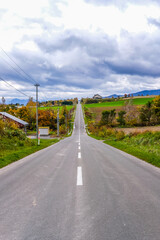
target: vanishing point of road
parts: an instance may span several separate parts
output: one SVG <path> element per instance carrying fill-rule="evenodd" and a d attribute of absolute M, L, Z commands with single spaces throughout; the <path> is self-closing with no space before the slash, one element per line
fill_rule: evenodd
<path fill-rule="evenodd" d="M 160 170 L 128 154 L 107 145 L 102 142 L 89 137 L 85 132 L 84 123 L 81 105 L 78 104 L 76 114 L 74 130 L 72 136 L 63 140 L 56 144 L 33 154 L 6 167 L 0 170 L 0 240 L 160 240 Z"/>

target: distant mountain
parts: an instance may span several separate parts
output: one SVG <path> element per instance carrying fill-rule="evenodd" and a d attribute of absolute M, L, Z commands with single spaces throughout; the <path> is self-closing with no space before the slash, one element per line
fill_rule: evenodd
<path fill-rule="evenodd" d="M 146 90 L 135 93 L 133 93 L 133 96 L 140 96 L 138 95 L 142 96 L 141 95 L 145 96 L 150 95 L 160 95 L 160 89 L 156 89 L 158 90 Z"/>
<path fill-rule="evenodd" d="M 10 104 L 16 104 L 17 103 L 21 105 L 21 104 L 26 105 L 28 101 L 28 99 L 20 99 L 17 98 L 13 99 L 7 102 Z"/>
<path fill-rule="evenodd" d="M 120 95 L 114 94 L 106 97 L 107 98 L 113 98 L 111 97 L 115 98 L 122 97 L 124 95 Z"/>
<path fill-rule="evenodd" d="M 127 93 L 131 95 L 133 94 L 133 96 L 143 96 L 141 95 L 145 96 L 150 95 L 148 96 L 153 95 L 160 95 L 160 89 L 156 89 L 158 90 L 144 90 L 139 92 L 133 93 Z M 108 98 L 113 98 L 111 97 L 117 98 L 118 96 L 122 97 L 125 95 L 120 95 L 115 94 L 105 97 Z"/>

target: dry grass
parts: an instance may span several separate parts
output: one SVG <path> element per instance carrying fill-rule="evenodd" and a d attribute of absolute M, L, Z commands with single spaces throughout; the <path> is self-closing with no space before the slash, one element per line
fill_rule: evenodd
<path fill-rule="evenodd" d="M 160 132 L 160 126 L 146 126 L 144 127 L 140 127 L 126 128 L 116 128 L 117 131 L 124 131 L 125 134 L 134 133 L 142 133 L 147 131 L 156 132 Z"/>
<path fill-rule="evenodd" d="M 156 95 L 150 95 L 148 96 L 138 96 L 123 98 L 126 100 L 131 99 L 144 98 L 154 98 L 158 96 Z"/>

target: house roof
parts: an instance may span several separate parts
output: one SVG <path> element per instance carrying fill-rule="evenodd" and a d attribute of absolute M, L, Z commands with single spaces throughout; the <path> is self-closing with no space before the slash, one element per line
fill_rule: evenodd
<path fill-rule="evenodd" d="M 102 96 L 98 94 L 96 94 L 92 97 L 98 97 L 102 98 Z"/>
<path fill-rule="evenodd" d="M 5 112 L 0 112 L 0 115 L 2 115 L 6 117 L 11 119 L 12 120 L 21 124 L 25 126 L 29 124 L 28 123 L 12 115 Z"/>

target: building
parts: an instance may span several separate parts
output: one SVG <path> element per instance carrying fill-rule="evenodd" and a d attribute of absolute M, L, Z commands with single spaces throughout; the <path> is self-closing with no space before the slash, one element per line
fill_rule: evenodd
<path fill-rule="evenodd" d="M 102 96 L 98 95 L 100 94 L 95 94 L 93 97 L 93 99 L 102 99 Z"/>
<path fill-rule="evenodd" d="M 14 122 L 19 128 L 23 129 L 23 127 L 25 132 L 26 132 L 26 128 L 28 124 L 28 123 L 12 115 L 5 112 L 0 112 L 0 118 L 6 120 Z"/>

